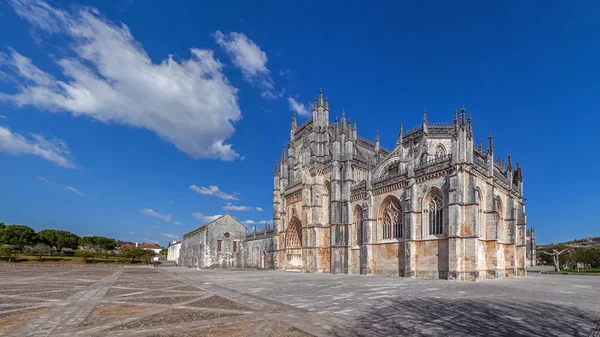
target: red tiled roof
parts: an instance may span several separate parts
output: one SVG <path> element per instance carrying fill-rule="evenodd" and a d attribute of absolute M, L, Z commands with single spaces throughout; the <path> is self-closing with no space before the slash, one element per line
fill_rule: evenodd
<path fill-rule="evenodd" d="M 143 248 L 154 249 L 161 249 L 161 247 L 155 244 L 141 244 L 143 245 L 139 245 L 139 248 L 145 249 Z"/>

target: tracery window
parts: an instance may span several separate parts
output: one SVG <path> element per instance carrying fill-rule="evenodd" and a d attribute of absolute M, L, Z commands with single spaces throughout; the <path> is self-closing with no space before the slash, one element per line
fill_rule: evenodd
<path fill-rule="evenodd" d="M 383 235 L 383 239 L 402 238 L 402 213 L 400 204 L 399 200 L 395 198 L 392 198 L 384 203 L 383 208 L 381 219 L 382 223 Z"/>
<path fill-rule="evenodd" d="M 443 200 L 440 194 L 435 191 L 430 198 L 429 205 L 429 231 L 430 235 L 434 235 L 443 234 Z"/>
<path fill-rule="evenodd" d="M 436 149 L 435 156 L 436 159 L 439 159 L 445 156 L 446 155 L 446 151 L 445 147 L 441 144 L 439 144 Z"/>

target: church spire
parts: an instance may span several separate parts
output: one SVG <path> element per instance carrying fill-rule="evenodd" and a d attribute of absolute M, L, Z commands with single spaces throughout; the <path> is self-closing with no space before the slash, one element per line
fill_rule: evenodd
<path fill-rule="evenodd" d="M 286 159 L 286 148 L 284 144 L 282 148 L 281 159 L 281 163 L 284 163 Z"/>
<path fill-rule="evenodd" d="M 380 141 L 378 130 L 376 132 L 376 137 L 375 139 L 376 143 L 379 143 Z"/>
<path fill-rule="evenodd" d="M 345 114 L 345 110 L 346 109 L 342 108 L 342 112 L 341 123 L 344 124 L 345 124 L 346 120 Z"/>
<path fill-rule="evenodd" d="M 274 176 L 279 176 L 279 162 L 276 161 L 275 166 L 274 172 Z"/>
<path fill-rule="evenodd" d="M 297 128 L 297 122 L 296 113 L 294 113 L 292 117 L 291 125 L 291 129 L 294 130 Z"/>
<path fill-rule="evenodd" d="M 454 128 L 453 137 L 456 139 L 458 139 L 459 132 L 458 131 L 458 125 L 457 112 L 458 111 L 454 110 L 454 115 L 453 124 Z"/>
<path fill-rule="evenodd" d="M 461 108 L 460 127 L 464 129 L 463 130 L 465 129 L 465 109 L 463 105 Z"/>
<path fill-rule="evenodd" d="M 423 116 L 423 124 L 428 124 L 427 115 L 427 111 L 428 110 L 424 109 Z"/>
<path fill-rule="evenodd" d="M 482 153 L 484 149 L 483 148 L 483 143 L 481 139 L 480 138 L 479 147 L 479 148 Z"/>
<path fill-rule="evenodd" d="M 324 109 L 328 111 L 329 109 L 328 100 L 328 96 L 327 98 L 326 96 L 325 101 Z"/>
<path fill-rule="evenodd" d="M 353 131 L 356 131 L 357 130 L 357 126 L 356 119 L 354 119 L 353 126 Z"/>
<path fill-rule="evenodd" d="M 493 153 L 493 147 L 492 136 L 490 133 L 488 136 L 488 147 L 487 151 L 488 155 Z"/>
<path fill-rule="evenodd" d="M 320 107 L 324 106 L 323 93 L 321 88 L 320 90 L 318 102 L 318 107 Z"/>
<path fill-rule="evenodd" d="M 317 110 L 317 104 L 316 97 L 314 97 L 313 102 L 312 110 L 315 111 Z"/>
<path fill-rule="evenodd" d="M 512 171 L 512 167 L 511 156 L 512 155 L 508 154 L 508 160 L 507 167 L 507 171 Z"/>
<path fill-rule="evenodd" d="M 467 131 L 468 129 L 467 135 L 469 139 L 471 139 L 473 138 L 473 134 L 472 123 L 471 116 L 469 113 L 468 118 L 468 126 Z"/>
<path fill-rule="evenodd" d="M 396 146 L 400 146 L 402 145 L 403 135 L 403 125 L 401 121 L 400 123 L 399 132 L 396 144 Z"/>

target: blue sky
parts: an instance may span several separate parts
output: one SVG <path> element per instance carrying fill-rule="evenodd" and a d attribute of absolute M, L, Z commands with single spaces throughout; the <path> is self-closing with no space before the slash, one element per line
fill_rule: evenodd
<path fill-rule="evenodd" d="M 496 155 L 510 155 L 522 165 L 529 226 L 535 226 L 539 243 L 600 235 L 600 226 L 594 212 L 598 198 L 597 126 L 599 122 L 599 4 L 592 2 L 538 2 L 394 4 L 349 2 L 341 8 L 336 2 L 212 2 L 112 1 L 32 2 L 23 0 L 0 2 L 0 188 L 0 222 L 28 224 L 38 230 L 46 228 L 68 229 L 80 235 L 104 235 L 126 240 L 166 243 L 214 216 L 228 212 L 250 225 L 272 218 L 272 172 L 283 143 L 288 140 L 292 111 L 299 113 L 300 123 L 320 87 L 329 98 L 332 118 L 344 108 L 349 118 L 357 120 L 359 134 L 372 138 L 378 129 L 383 146 L 393 147 L 401 120 L 407 129 L 419 125 L 425 107 L 430 122 L 451 122 L 453 110 L 463 105 L 472 116 L 476 140 L 493 133 Z"/>

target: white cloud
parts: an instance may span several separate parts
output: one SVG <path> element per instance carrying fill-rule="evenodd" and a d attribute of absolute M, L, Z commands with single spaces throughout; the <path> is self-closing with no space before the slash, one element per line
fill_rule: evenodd
<path fill-rule="evenodd" d="M 222 216 L 223 215 L 218 214 L 216 215 L 205 215 L 201 213 L 193 213 L 192 216 L 201 221 L 207 223 L 213 221 Z"/>
<path fill-rule="evenodd" d="M 12 50 L 9 57 L 0 58 L 0 67 L 6 66 L 22 80 L 14 94 L 0 93 L 0 100 L 7 100 L 19 106 L 29 105 L 53 112 L 66 111 L 73 115 L 91 118 L 107 124 L 114 123 L 150 130 L 193 158 L 219 158 L 223 160 L 232 160 L 240 156 L 227 141 L 235 131 L 233 123 L 241 118 L 237 95 L 238 90 L 230 84 L 222 71 L 223 66 L 214 56 L 212 50 L 191 48 L 189 59 L 176 60 L 170 55 L 159 63 L 154 62 L 124 24 L 111 22 L 101 16 L 97 10 L 92 8 L 81 8 L 71 13 L 53 8 L 44 2 L 16 1 L 12 5 L 19 15 L 41 30 L 65 36 L 71 55 L 55 59 L 61 71 L 59 79 L 33 65 L 30 59 Z"/>
<path fill-rule="evenodd" d="M 263 210 L 264 209 L 260 207 L 256 207 L 256 210 L 262 212 Z"/>
<path fill-rule="evenodd" d="M 182 222 L 173 221 L 172 224 L 176 225 L 180 225 L 181 223 Z"/>
<path fill-rule="evenodd" d="M 204 195 L 214 196 L 222 199 L 229 200 L 239 200 L 233 195 L 235 194 L 229 194 L 224 192 L 220 190 L 218 186 L 212 186 L 212 185 L 207 188 L 208 187 L 199 187 L 195 185 L 192 185 L 188 187 L 188 188 L 193 191 Z"/>
<path fill-rule="evenodd" d="M 130 232 L 127 234 L 133 235 L 137 233 L 134 232 Z"/>
<path fill-rule="evenodd" d="M 253 207 L 249 206 L 234 205 L 230 203 L 227 203 L 223 208 L 224 210 L 235 211 L 249 211 L 253 209 Z"/>
<path fill-rule="evenodd" d="M 151 227 L 154 228 L 159 229 L 162 227 L 158 225 L 154 225 L 154 226 Z"/>
<path fill-rule="evenodd" d="M 214 36 L 216 41 L 230 56 L 234 65 L 241 69 L 245 79 L 250 83 L 258 85 L 262 91 L 261 95 L 267 99 L 275 99 L 283 96 L 284 90 L 278 93 L 275 92 L 274 85 L 269 69 L 267 67 L 268 58 L 266 54 L 257 44 L 242 33 L 232 32 L 228 34 L 224 34 L 220 31 L 215 31 Z"/>
<path fill-rule="evenodd" d="M 71 186 L 66 186 L 64 189 L 68 191 L 70 191 L 80 196 L 84 196 L 86 195 L 77 189 Z"/>
<path fill-rule="evenodd" d="M 141 213 L 154 217 L 158 218 L 166 222 L 170 222 L 171 220 L 171 215 L 166 215 L 158 213 L 151 209 L 145 208 L 147 209 L 142 210 Z"/>
<path fill-rule="evenodd" d="M 56 185 L 55 183 L 49 180 L 45 177 L 41 176 L 36 176 L 35 179 L 46 185 Z"/>
<path fill-rule="evenodd" d="M 170 239 L 176 240 L 180 237 L 178 235 L 172 234 L 166 234 L 162 233 L 161 235 Z"/>
<path fill-rule="evenodd" d="M 0 115 L 0 119 L 8 119 L 8 117 L 4 115 Z"/>
<path fill-rule="evenodd" d="M 38 134 L 31 134 L 29 139 L 17 133 L 12 132 L 10 129 L 0 126 L 0 152 L 6 152 L 15 155 L 35 155 L 52 162 L 62 167 L 69 168 L 74 168 L 75 166 L 69 159 L 71 154 L 67 145 L 64 141 L 54 138 L 48 139 Z"/>
<path fill-rule="evenodd" d="M 310 113 L 304 104 L 300 103 L 290 96 L 288 96 L 288 101 L 290 110 L 293 111 L 299 115 L 304 116 L 308 116 Z"/>

